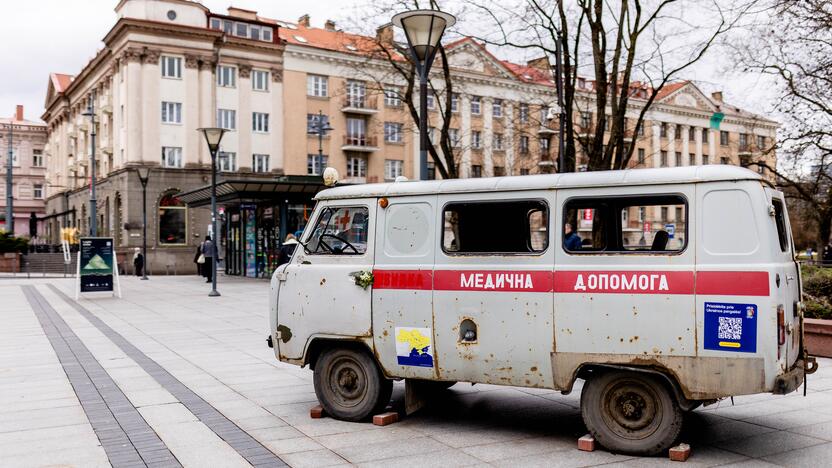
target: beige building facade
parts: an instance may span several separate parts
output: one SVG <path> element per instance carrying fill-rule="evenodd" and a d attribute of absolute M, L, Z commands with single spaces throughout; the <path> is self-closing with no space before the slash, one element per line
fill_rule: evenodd
<path fill-rule="evenodd" d="M 44 150 L 47 138 L 47 129 L 43 123 L 25 119 L 23 105 L 17 105 L 13 117 L 0 118 L 0 151 L 2 163 L 0 170 L 0 216 L 0 229 L 8 231 L 8 224 L 5 218 L 6 206 L 7 159 L 11 145 L 13 183 L 12 187 L 14 227 L 14 235 L 28 237 L 33 244 L 41 241 L 41 224 L 45 215 L 46 179 L 46 162 Z"/>

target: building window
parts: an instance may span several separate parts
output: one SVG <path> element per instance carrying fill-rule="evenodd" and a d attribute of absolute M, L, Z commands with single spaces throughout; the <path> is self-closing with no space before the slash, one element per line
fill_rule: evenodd
<path fill-rule="evenodd" d="M 519 106 L 519 117 L 520 123 L 527 123 L 529 118 L 529 108 L 528 104 L 524 103 L 520 103 Z"/>
<path fill-rule="evenodd" d="M 399 123 L 389 122 L 384 122 L 384 136 L 385 142 L 394 143 L 402 143 L 402 138 L 403 124 Z"/>
<path fill-rule="evenodd" d="M 689 165 L 691 166 L 695 166 L 696 164 L 695 159 L 695 155 L 693 154 L 689 154 Z"/>
<path fill-rule="evenodd" d="M 472 148 L 476 149 L 480 149 L 482 146 L 482 136 L 481 131 L 472 131 Z"/>
<path fill-rule="evenodd" d="M 427 96 L 427 108 L 431 110 L 435 108 L 435 97 L 433 93 L 428 91 Z"/>
<path fill-rule="evenodd" d="M 431 161 L 428 161 L 427 180 L 436 180 L 436 174 L 435 163 Z"/>
<path fill-rule="evenodd" d="M 217 85 L 221 87 L 228 87 L 232 88 L 236 87 L 236 68 L 231 66 L 227 66 L 219 65 L 217 68 Z"/>
<path fill-rule="evenodd" d="M 492 105 L 492 113 L 494 118 L 502 118 L 503 114 L 503 101 L 500 99 L 494 99 Z"/>
<path fill-rule="evenodd" d="M 366 84 L 362 81 L 348 80 L 346 84 L 346 91 L 348 107 L 365 108 L 367 103 L 365 102 L 366 92 Z"/>
<path fill-rule="evenodd" d="M 181 113 L 182 105 L 181 103 L 173 102 L 162 102 L 161 111 L 161 119 L 162 123 L 177 124 L 182 124 L 182 117 Z"/>
<path fill-rule="evenodd" d="M 37 149 L 33 149 L 33 159 L 32 166 L 35 167 L 43 167 L 44 165 L 42 150 Z"/>
<path fill-rule="evenodd" d="M 385 160 L 385 180 L 394 180 L 398 177 L 403 176 L 403 161 L 399 160 L 391 160 L 387 159 L 389 160 Z"/>
<path fill-rule="evenodd" d="M 703 154 L 702 159 L 702 164 L 704 165 L 708 165 L 709 163 L 709 157 L 707 154 Z"/>
<path fill-rule="evenodd" d="M 252 154 L 252 163 L 253 171 L 257 173 L 264 173 L 269 172 L 269 155 L 265 154 Z"/>
<path fill-rule="evenodd" d="M 660 156 L 660 167 L 667 167 L 668 165 L 668 156 L 667 151 L 661 151 Z"/>
<path fill-rule="evenodd" d="M 592 119 L 592 113 L 590 112 L 580 112 L 580 120 L 579 124 L 581 128 L 588 129 L 591 127 Z"/>
<path fill-rule="evenodd" d="M 327 128 L 329 124 L 328 117 L 326 114 L 307 114 L 307 133 L 313 134 L 317 135 L 319 131 L 319 116 L 321 121 L 320 126 L 324 128 Z"/>
<path fill-rule="evenodd" d="M 529 175 L 530 173 L 529 169 L 527 168 L 520 168 L 519 171 L 519 175 L 523 176 L 525 175 Z"/>
<path fill-rule="evenodd" d="M 494 176 L 497 177 L 505 176 L 505 167 L 503 166 L 494 166 L 493 171 L 494 169 Z"/>
<path fill-rule="evenodd" d="M 159 202 L 159 217 L 158 221 L 159 229 L 159 243 L 167 245 L 182 245 L 187 243 L 186 231 L 187 221 L 187 209 L 184 203 L 172 193 L 168 193 L 161 198 Z"/>
<path fill-rule="evenodd" d="M 182 79 L 181 69 L 182 71 L 182 60 L 180 57 L 162 56 L 161 59 L 161 69 L 162 77 L 169 78 Z"/>
<path fill-rule="evenodd" d="M 248 37 L 248 25 L 244 23 L 236 23 L 236 35 L 240 37 Z"/>
<path fill-rule="evenodd" d="M 666 123 L 661 123 L 660 128 L 660 137 L 665 138 L 668 136 L 668 127 Z"/>
<path fill-rule="evenodd" d="M 504 150 L 503 143 L 503 134 L 499 133 L 494 133 L 493 136 L 493 150 L 497 151 L 501 151 Z"/>
<path fill-rule="evenodd" d="M 451 112 L 455 113 L 459 111 L 459 94 L 457 93 L 452 93 L 451 98 Z"/>
<path fill-rule="evenodd" d="M 766 137 L 764 136 L 759 136 L 759 134 L 756 138 L 757 142 L 756 141 L 757 149 L 761 151 L 762 151 L 766 149 Z"/>
<path fill-rule="evenodd" d="M 33 184 L 33 198 L 36 199 L 42 199 L 43 197 L 43 185 L 41 184 Z"/>
<path fill-rule="evenodd" d="M 326 76 L 314 75 L 307 75 L 307 95 L 317 97 L 328 97 L 328 79 Z"/>
<path fill-rule="evenodd" d="M 163 147 L 161 156 L 162 160 L 162 166 L 166 168 L 182 168 L 182 147 Z"/>
<path fill-rule="evenodd" d="M 761 175 L 765 175 L 765 166 L 761 165 L 758 165 L 757 168 L 757 172 Z"/>
<path fill-rule="evenodd" d="M 549 149 L 549 144 L 550 140 L 547 138 L 539 138 L 539 145 L 540 151 L 542 155 L 548 155 Z"/>
<path fill-rule="evenodd" d="M 252 89 L 256 91 L 269 91 L 269 80 L 270 74 L 268 71 L 258 70 L 253 70 L 251 75 Z"/>
<path fill-rule="evenodd" d="M 645 122 L 642 121 L 640 125 L 638 127 L 637 135 L 640 136 L 644 136 L 645 134 Z"/>
<path fill-rule="evenodd" d="M 748 134 L 743 133 L 739 133 L 739 145 L 741 150 L 747 150 L 748 148 Z"/>
<path fill-rule="evenodd" d="M 514 200 L 508 201 L 495 199 L 473 202 L 450 203 L 443 208 L 443 222 L 442 249 L 449 254 L 476 254 L 481 255 L 498 254 L 540 254 L 548 248 L 548 205 L 542 200 Z M 500 242 L 494 242 L 492 238 L 482 234 L 494 230 L 493 217 L 498 212 L 503 225 L 500 230 Z"/>
<path fill-rule="evenodd" d="M 218 18 L 211 18 L 210 25 L 210 29 L 220 30 L 222 29 L 221 20 Z"/>
<path fill-rule="evenodd" d="M 481 97 L 479 96 L 472 96 L 470 106 L 471 104 L 471 114 L 474 115 L 480 115 L 481 113 Z"/>
<path fill-rule="evenodd" d="M 482 176 L 482 166 L 480 165 L 472 165 L 471 170 L 471 174 L 472 178 L 481 178 Z"/>
<path fill-rule="evenodd" d="M 217 126 L 224 129 L 229 130 L 236 130 L 236 111 L 227 109 L 217 109 Z"/>
<path fill-rule="evenodd" d="M 232 152 L 222 152 L 222 151 L 218 153 L 217 161 L 218 171 L 223 172 L 229 172 L 236 171 L 237 169 L 236 153 Z"/>
<path fill-rule="evenodd" d="M 675 155 L 675 166 L 678 167 L 682 166 L 682 153 L 678 152 L 676 152 Z"/>
<path fill-rule="evenodd" d="M 253 112 L 252 117 L 252 131 L 262 133 L 269 133 L 269 114 L 265 113 Z"/>
<path fill-rule="evenodd" d="M 529 152 L 529 137 L 527 136 L 521 136 L 519 140 L 519 150 L 520 154 L 528 154 Z"/>
<path fill-rule="evenodd" d="M 702 142 L 704 143 L 708 143 L 709 139 L 709 135 L 710 131 L 708 128 L 703 128 L 702 131 Z"/>
<path fill-rule="evenodd" d="M 675 126 L 674 139 L 677 140 L 681 140 L 682 134 L 682 126 L 678 124 Z"/>
<path fill-rule="evenodd" d="M 645 150 L 642 148 L 638 148 L 637 153 L 638 154 L 637 159 L 637 164 L 642 165 L 640 164 L 644 164 L 645 160 Z"/>
<path fill-rule="evenodd" d="M 455 128 L 449 128 L 448 131 L 448 135 L 450 142 L 451 147 L 458 147 L 460 143 L 461 139 L 460 140 L 459 130 Z"/>
<path fill-rule="evenodd" d="M 691 127 L 688 128 L 688 139 L 689 141 L 693 141 L 695 138 L 696 128 L 691 126 Z"/>
<path fill-rule="evenodd" d="M 721 157 L 720 160 L 720 164 L 725 165 L 731 164 L 728 157 Z"/>
<path fill-rule="evenodd" d="M 324 155 L 310 154 L 307 157 L 307 175 L 321 175 L 323 171 L 327 165 L 328 161 L 328 156 Z"/>
<path fill-rule="evenodd" d="M 402 102 L 399 88 L 389 87 L 384 89 L 384 93 L 385 105 L 389 107 L 402 107 Z"/>
<path fill-rule="evenodd" d="M 366 177 L 366 160 L 362 157 L 354 156 L 347 159 L 347 177 L 354 178 L 362 178 Z"/>
<path fill-rule="evenodd" d="M 725 131 L 720 131 L 720 145 L 725 146 L 729 145 L 729 132 Z"/>

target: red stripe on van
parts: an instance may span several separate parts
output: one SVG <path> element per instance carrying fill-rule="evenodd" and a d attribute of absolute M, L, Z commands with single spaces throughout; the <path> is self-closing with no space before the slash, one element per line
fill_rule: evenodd
<path fill-rule="evenodd" d="M 555 292 L 562 293 L 597 294 L 694 294 L 694 273 L 690 271 L 556 271 L 554 276 L 555 280 Z"/>
<path fill-rule="evenodd" d="M 553 292 L 553 272 L 536 270 L 519 271 L 515 270 L 436 270 L 434 274 L 434 289 L 445 291 L 472 291 L 495 292 Z"/>
<path fill-rule="evenodd" d="M 432 290 L 432 270 L 373 270 L 374 281 L 373 286 L 376 289 L 399 289 L 422 290 Z"/>
<path fill-rule="evenodd" d="M 770 293 L 768 272 L 711 271 L 698 271 L 696 281 L 696 294 L 709 295 L 752 296 L 768 296 Z"/>

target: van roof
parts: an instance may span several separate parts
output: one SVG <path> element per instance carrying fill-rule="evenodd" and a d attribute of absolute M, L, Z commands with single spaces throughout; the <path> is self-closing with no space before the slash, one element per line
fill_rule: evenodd
<path fill-rule="evenodd" d="M 409 181 L 386 183 L 349 185 L 327 189 L 318 193 L 315 199 L 320 200 L 371 197 L 383 197 L 449 193 L 539 190 L 573 188 L 692 183 L 749 180 L 763 180 L 759 174 L 741 167 L 726 165 L 706 165 L 669 168 L 639 169 L 517 176 L 419 181 Z"/>

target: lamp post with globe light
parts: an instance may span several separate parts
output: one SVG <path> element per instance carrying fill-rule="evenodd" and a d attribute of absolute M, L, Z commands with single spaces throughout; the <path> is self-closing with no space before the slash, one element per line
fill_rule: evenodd
<path fill-rule="evenodd" d="M 428 80 L 429 72 L 439 46 L 441 38 L 446 28 L 455 24 L 456 18 L 452 15 L 438 10 L 420 9 L 400 13 L 395 15 L 392 20 L 395 25 L 403 29 L 416 70 L 419 75 L 420 115 L 419 127 L 420 135 L 420 180 L 428 180 L 428 170 L 427 157 L 429 141 L 427 119 L 427 104 Z"/>
<path fill-rule="evenodd" d="M 212 272 L 212 289 L 208 296 L 212 297 L 221 296 L 216 287 L 217 279 L 217 256 L 218 252 L 217 245 L 218 238 L 217 231 L 216 181 L 216 156 L 223 136 L 226 130 L 222 128 L 201 128 L 197 130 L 203 133 L 211 155 L 211 172 L 212 176 L 211 185 L 211 211 L 212 243 L 214 250 L 210 267 Z"/>
<path fill-rule="evenodd" d="M 148 280 L 146 273 L 149 263 L 146 252 L 147 238 L 147 212 L 146 197 L 147 191 L 146 189 L 151 169 L 150 167 L 138 167 L 136 171 L 142 186 L 142 255 L 143 261 L 142 272 L 142 276 L 141 280 Z"/>

